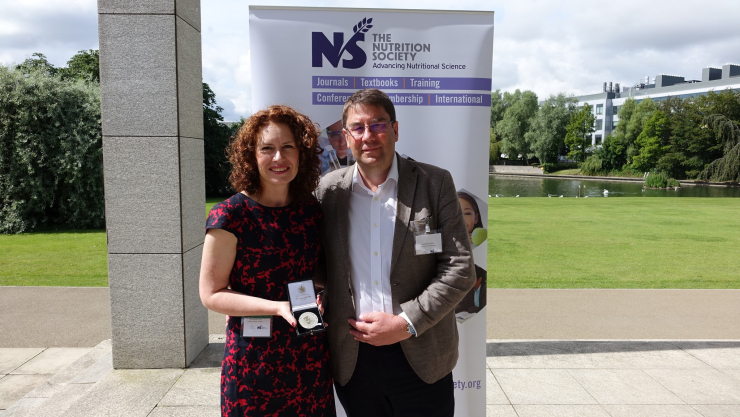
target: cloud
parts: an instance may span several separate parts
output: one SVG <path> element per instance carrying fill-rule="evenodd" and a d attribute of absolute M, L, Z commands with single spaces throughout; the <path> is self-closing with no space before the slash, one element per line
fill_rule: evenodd
<path fill-rule="evenodd" d="M 587 0 L 558 1 L 550 0 L 429 0 L 425 1 L 379 0 L 372 7 L 381 8 L 494 11 L 493 88 L 508 91 L 518 89 L 535 91 L 540 99 L 559 92 L 586 94 L 599 92 L 604 81 L 631 85 L 645 77 L 665 73 L 679 74 L 689 79 L 700 79 L 702 67 L 740 61 L 737 46 L 740 42 L 740 33 L 736 28 L 736 18 L 740 13 L 740 2 L 725 0 L 686 6 L 665 0 L 659 0 L 647 4 L 639 0 L 627 0 L 595 3 Z M 97 48 L 97 5 L 95 0 L 26 0 L 22 1 L 0 0 L 0 63 L 21 62 L 34 51 L 44 53 L 54 65 L 61 66 L 78 50 Z M 249 41 L 249 1 L 233 0 L 202 0 L 203 79 L 212 87 L 228 121 L 251 114 L 251 83 Z M 321 7 L 368 7 L 358 1 L 321 0 L 311 5 Z M 262 0 L 260 5 L 305 6 L 304 2 L 296 0 Z"/>
<path fill-rule="evenodd" d="M 80 50 L 98 49 L 97 20 L 97 11 L 96 2 L 88 0 L 51 1 L 25 0 L 21 2 L 6 0 L 0 0 L 0 35 L 0 61 L 7 64 L 21 62 L 35 52 L 43 53 L 54 66 L 65 66 L 67 60 Z"/>

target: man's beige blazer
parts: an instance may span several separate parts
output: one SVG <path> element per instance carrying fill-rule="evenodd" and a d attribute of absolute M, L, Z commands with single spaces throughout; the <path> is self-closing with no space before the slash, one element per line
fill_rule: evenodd
<path fill-rule="evenodd" d="M 476 282 L 470 242 L 452 178 L 448 171 L 430 165 L 408 160 L 397 155 L 399 176 L 395 228 L 392 253 L 390 277 L 393 308 L 405 312 L 415 327 L 418 336 L 401 341 L 401 346 L 410 365 L 421 379 L 428 383 L 434 383 L 452 371 L 458 359 L 458 336 L 454 308 Z M 321 237 L 326 256 L 326 264 L 317 275 L 317 281 L 325 281 L 324 304 L 334 381 L 344 386 L 350 379 L 356 366 L 359 344 L 350 333 L 349 318 L 356 319 L 349 264 L 348 214 L 350 195 L 354 166 L 329 173 L 322 180 L 316 194 L 324 214 L 321 230 Z M 437 254 L 415 255 L 413 233 L 410 222 L 430 217 L 431 229 L 442 229 L 443 251 Z"/>

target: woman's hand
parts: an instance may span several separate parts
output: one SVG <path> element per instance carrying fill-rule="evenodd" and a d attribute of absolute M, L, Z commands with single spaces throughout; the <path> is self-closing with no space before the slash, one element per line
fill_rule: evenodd
<path fill-rule="evenodd" d="M 277 305 L 276 315 L 280 316 L 286 320 L 292 327 L 296 327 L 296 321 L 293 315 L 290 307 L 290 303 L 286 301 L 281 301 L 283 302 L 277 301 Z"/>
<path fill-rule="evenodd" d="M 317 303 L 319 310 L 323 317 L 324 311 L 322 299 L 322 293 L 319 293 L 317 296 Z"/>

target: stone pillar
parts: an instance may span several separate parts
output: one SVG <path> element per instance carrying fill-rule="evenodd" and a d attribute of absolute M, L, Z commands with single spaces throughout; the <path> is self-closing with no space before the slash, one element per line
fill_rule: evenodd
<path fill-rule="evenodd" d="M 199 303 L 198 280 L 204 233 L 204 211 L 205 199 L 202 100 L 200 0 L 98 0 L 102 118 L 108 258 L 112 330 L 113 363 L 115 368 L 180 368 L 189 365 L 208 343 L 207 310 Z"/>

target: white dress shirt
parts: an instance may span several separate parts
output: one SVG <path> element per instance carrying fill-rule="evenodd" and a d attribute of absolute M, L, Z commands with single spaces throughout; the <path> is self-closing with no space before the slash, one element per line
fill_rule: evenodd
<path fill-rule="evenodd" d="M 362 313 L 381 312 L 400 315 L 411 325 L 410 319 L 399 309 L 394 312 L 391 295 L 390 271 L 396 216 L 396 207 L 399 176 L 396 155 L 386 179 L 374 193 L 366 186 L 355 163 L 349 203 L 349 241 L 350 269 L 357 319 Z"/>

